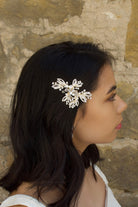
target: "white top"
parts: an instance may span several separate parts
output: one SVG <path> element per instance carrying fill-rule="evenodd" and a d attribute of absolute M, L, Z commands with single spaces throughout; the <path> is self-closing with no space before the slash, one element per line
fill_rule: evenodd
<path fill-rule="evenodd" d="M 0 206 L 1 207 L 8 207 L 14 205 L 24 205 L 28 207 L 46 207 L 46 206 L 36 199 L 30 196 L 21 194 L 15 194 L 17 195 L 9 196 L 5 201 L 4 200 Z M 121 206 L 115 198 L 112 191 L 108 185 L 108 182 L 105 176 L 98 166 L 96 165 L 95 164 L 95 169 L 96 171 L 101 177 L 105 183 L 106 188 L 106 192 L 105 207 L 121 207 Z"/>

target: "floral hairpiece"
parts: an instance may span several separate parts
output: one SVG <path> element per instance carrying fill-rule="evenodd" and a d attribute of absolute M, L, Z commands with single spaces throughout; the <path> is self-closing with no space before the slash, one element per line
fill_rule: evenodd
<path fill-rule="evenodd" d="M 82 102 L 86 102 L 88 100 L 86 99 L 90 99 L 92 98 L 92 94 L 89 92 L 88 92 L 84 89 L 83 91 L 79 92 L 78 91 L 81 86 L 82 88 L 83 83 L 81 81 L 77 81 L 76 79 L 73 80 L 71 85 L 68 85 L 68 82 L 65 82 L 63 79 L 59 78 L 58 77 L 56 82 L 52 82 L 52 88 L 57 89 L 63 93 L 65 93 L 65 95 L 62 99 L 62 102 L 66 102 L 66 105 L 69 105 L 69 108 L 74 108 L 74 107 L 79 105 L 79 98 L 80 98 Z"/>

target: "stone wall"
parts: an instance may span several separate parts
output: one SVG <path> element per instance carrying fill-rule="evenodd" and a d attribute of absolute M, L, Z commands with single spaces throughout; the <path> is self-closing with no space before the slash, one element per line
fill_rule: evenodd
<path fill-rule="evenodd" d="M 48 0 L 0 0 L 0 88 L 0 173 L 2 174 L 12 161 L 11 149 L 8 139 L 9 108 L 11 97 L 22 67 L 28 58 L 38 49 L 46 45 L 64 40 L 85 41 L 91 41 L 100 42 L 109 50 L 113 53 L 117 60 L 117 64 L 114 66 L 115 77 L 118 84 L 118 93 L 128 104 L 128 108 L 123 115 L 123 127 L 118 133 L 117 139 L 113 143 L 104 145 L 99 145 L 100 153 L 106 159 L 99 164 L 103 171 L 107 176 L 110 185 L 119 201 L 123 207 L 136 207 L 138 203 L 138 182 L 136 182 L 138 169 L 137 161 L 138 131 L 138 59 L 137 55 L 138 47 L 138 37 L 136 37 L 138 25 L 138 0 Z M 9 194 L 0 188 L 0 202 Z"/>

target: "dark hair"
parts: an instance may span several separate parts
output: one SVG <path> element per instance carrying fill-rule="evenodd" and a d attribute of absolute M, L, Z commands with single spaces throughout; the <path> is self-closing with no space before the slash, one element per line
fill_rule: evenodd
<path fill-rule="evenodd" d="M 24 66 L 21 72 L 15 91 L 12 101 L 12 108 L 11 110 L 9 134 L 11 139 L 14 155 L 14 160 L 6 175 L 0 179 L 0 186 L 11 192 L 16 189 L 23 181 L 33 183 L 33 186 L 37 187 L 37 194 L 39 199 L 42 193 L 55 187 L 66 189 L 62 198 L 56 202 L 47 206 L 52 207 L 68 207 L 74 197 L 76 201 L 80 190 L 84 176 L 84 170 L 90 166 L 90 161 L 92 164 L 92 171 L 95 178 L 96 179 L 94 164 L 100 160 L 99 151 L 95 144 L 89 145 L 84 152 L 80 155 L 74 146 L 72 140 L 72 129 L 78 106 L 72 109 L 62 101 L 63 94 L 59 90 L 54 90 L 51 86 L 53 81 L 56 81 L 57 78 L 61 78 L 71 84 L 73 79 L 81 80 L 83 83 L 82 90 L 92 91 L 96 90 L 99 74 L 105 64 L 112 64 L 112 56 L 98 45 L 91 43 L 84 43 L 62 42 L 63 43 L 54 44 L 41 49 L 31 56 Z M 80 102 L 79 107 L 84 103 Z"/>

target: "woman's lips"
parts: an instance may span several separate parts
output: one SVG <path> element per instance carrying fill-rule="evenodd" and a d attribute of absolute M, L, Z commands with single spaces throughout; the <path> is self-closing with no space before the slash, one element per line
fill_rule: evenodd
<path fill-rule="evenodd" d="M 121 129 L 122 125 L 121 123 L 115 128 L 117 129 Z"/>

